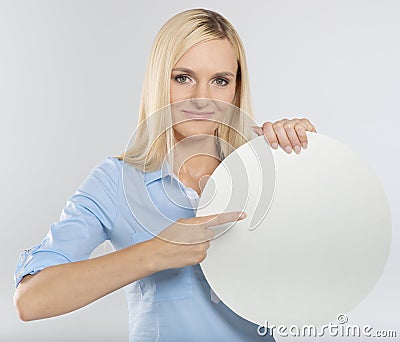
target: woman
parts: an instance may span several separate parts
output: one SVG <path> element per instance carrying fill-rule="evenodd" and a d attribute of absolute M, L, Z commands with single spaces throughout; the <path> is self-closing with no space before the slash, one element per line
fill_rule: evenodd
<path fill-rule="evenodd" d="M 97 166 L 68 200 L 59 221 L 52 224 L 46 237 L 38 245 L 21 253 L 15 274 L 16 288 L 14 299 L 20 319 L 27 321 L 56 316 L 78 309 L 124 286 L 129 306 L 129 327 L 130 341 L 158 340 L 197 341 L 225 341 L 274 340 L 270 335 L 258 336 L 256 325 L 243 319 L 234 313 L 213 294 L 199 266 L 214 235 L 210 227 L 243 219 L 241 212 L 229 212 L 196 218 L 193 208 L 176 205 L 191 197 L 195 206 L 204 184 L 204 176 L 210 175 L 229 151 L 223 140 L 235 148 L 252 137 L 250 133 L 232 134 L 231 128 L 237 128 L 237 117 L 226 126 L 222 121 L 204 120 L 212 103 L 234 105 L 252 116 L 245 54 L 238 34 L 227 20 L 215 12 L 202 9 L 193 9 L 174 15 L 160 30 L 153 45 L 147 69 L 142 95 L 138 130 L 132 147 L 119 157 L 108 157 Z M 257 134 L 263 134 L 274 149 L 279 145 L 289 153 L 293 149 L 298 153 L 307 143 L 306 131 L 316 131 L 307 119 L 284 119 L 273 124 L 269 122 L 255 128 Z M 106 239 L 110 240 L 116 252 L 90 259 L 91 252 Z M 149 116 L 169 104 L 172 112 L 173 125 L 168 127 L 168 115 Z M 165 169 L 161 164 L 166 158 L 173 167 Z M 174 194 L 173 203 L 165 193 L 166 188 Z M 169 189 L 165 187 L 164 179 L 171 180 Z M 150 206 L 145 194 L 151 199 L 155 207 Z M 179 187 L 184 189 L 184 193 L 176 191 Z"/>

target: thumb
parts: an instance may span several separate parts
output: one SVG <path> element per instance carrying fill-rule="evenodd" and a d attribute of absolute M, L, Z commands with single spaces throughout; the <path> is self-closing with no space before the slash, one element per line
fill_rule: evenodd
<path fill-rule="evenodd" d="M 259 136 L 264 134 L 262 128 L 257 126 L 252 126 L 253 131 L 258 135 L 259 135 Z"/>

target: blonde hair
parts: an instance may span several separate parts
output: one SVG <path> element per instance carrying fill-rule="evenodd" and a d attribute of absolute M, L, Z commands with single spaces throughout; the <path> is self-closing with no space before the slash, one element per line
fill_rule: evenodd
<path fill-rule="evenodd" d="M 254 117 L 251 103 L 247 64 L 243 45 L 238 34 L 230 22 L 221 15 L 213 11 L 205 9 L 190 9 L 177 14 L 169 19 L 158 32 L 152 47 L 146 70 L 141 96 L 138 124 L 132 146 L 124 153 L 115 157 L 125 161 L 143 171 L 150 172 L 160 168 L 166 156 L 170 158 L 172 146 L 176 143 L 171 123 L 167 120 L 172 116 L 166 114 L 170 109 L 170 80 L 173 67 L 184 54 L 194 45 L 206 41 L 218 39 L 227 39 L 232 45 L 236 53 L 238 65 L 236 82 L 237 86 L 233 104 L 240 110 L 248 114 L 252 121 Z M 234 115 L 229 125 L 219 124 L 215 134 L 223 141 L 228 143 L 218 147 L 222 150 L 222 155 L 227 156 L 230 152 L 227 146 L 238 147 L 252 138 L 252 132 L 246 128 L 245 118 L 241 115 Z M 156 111 L 159 115 L 154 118 Z"/>

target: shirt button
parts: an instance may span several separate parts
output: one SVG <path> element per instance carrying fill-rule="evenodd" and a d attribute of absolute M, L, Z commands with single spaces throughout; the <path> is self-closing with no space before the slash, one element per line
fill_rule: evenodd
<path fill-rule="evenodd" d="M 220 299 L 210 287 L 210 293 L 211 301 L 217 304 L 220 302 Z"/>

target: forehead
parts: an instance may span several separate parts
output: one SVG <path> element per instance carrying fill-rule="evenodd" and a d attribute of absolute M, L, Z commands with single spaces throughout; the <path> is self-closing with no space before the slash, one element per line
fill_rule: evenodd
<path fill-rule="evenodd" d="M 237 67 L 237 60 L 234 48 L 228 40 L 222 40 L 218 39 L 199 43 L 191 47 L 178 61 L 174 67 L 185 67 L 196 71 L 230 71 L 235 74 Z"/>

